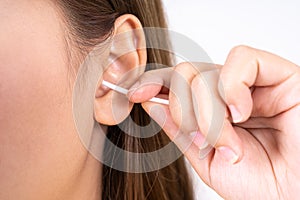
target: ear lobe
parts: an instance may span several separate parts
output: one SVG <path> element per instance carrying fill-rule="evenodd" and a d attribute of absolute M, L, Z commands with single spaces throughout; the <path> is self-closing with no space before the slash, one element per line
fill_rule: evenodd
<path fill-rule="evenodd" d="M 107 125 L 114 125 L 119 123 L 125 119 L 129 114 L 133 106 L 133 103 L 129 102 L 128 98 L 124 95 L 118 93 L 101 85 L 102 80 L 105 80 L 123 87 L 128 88 L 132 85 L 145 70 L 147 57 L 145 36 L 140 22 L 134 15 L 126 14 L 118 18 L 115 23 L 115 28 L 113 34 L 109 58 L 110 63 L 104 72 L 102 78 L 100 78 L 101 82 L 98 83 L 98 88 L 95 95 L 94 114 L 95 118 L 99 123 Z"/>

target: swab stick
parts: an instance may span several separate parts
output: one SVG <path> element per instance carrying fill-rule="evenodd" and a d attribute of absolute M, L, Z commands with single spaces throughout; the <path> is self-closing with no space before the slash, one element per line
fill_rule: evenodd
<path fill-rule="evenodd" d="M 103 80 L 102 83 L 105 86 L 109 88 L 122 94 L 127 95 L 128 91 L 128 89 L 123 88 L 107 81 Z M 151 102 L 152 102 L 168 105 L 169 105 L 169 100 L 159 98 L 155 97 L 154 97 L 149 100 Z"/>

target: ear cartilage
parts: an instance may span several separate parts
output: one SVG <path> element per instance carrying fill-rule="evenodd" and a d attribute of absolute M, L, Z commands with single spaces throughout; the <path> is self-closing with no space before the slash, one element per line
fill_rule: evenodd
<path fill-rule="evenodd" d="M 128 89 L 123 88 L 107 81 L 103 80 L 102 83 L 105 86 L 109 88 L 122 94 L 127 95 L 128 91 Z M 149 100 L 151 102 L 152 102 L 168 105 L 169 105 L 169 100 L 159 98 L 155 97 L 154 97 Z"/>

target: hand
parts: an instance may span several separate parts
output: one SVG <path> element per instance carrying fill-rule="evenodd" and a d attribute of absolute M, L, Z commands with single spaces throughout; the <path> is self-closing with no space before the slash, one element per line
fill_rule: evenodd
<path fill-rule="evenodd" d="M 204 73 L 200 73 L 191 63 L 184 63 L 175 67 L 146 72 L 132 88 L 129 97 L 132 102 L 140 102 L 149 115 L 161 126 L 169 137 L 183 150 L 183 143 L 176 139 L 182 137 L 190 138 L 189 133 L 197 132 L 192 144 L 183 152 L 203 181 L 211 187 L 225 199 L 298 199 L 300 187 L 300 98 L 300 68 L 289 61 L 267 52 L 243 46 L 238 46 L 231 51 L 224 66 L 220 68 L 219 80 L 215 78 L 215 85 L 219 84 L 218 90 L 221 97 L 216 94 L 211 95 L 221 103 L 223 101 L 228 109 L 223 116 L 223 128 L 216 143 L 210 139 L 208 132 L 210 123 L 212 119 L 212 108 L 210 96 L 202 77 Z M 216 148 L 204 159 L 199 159 L 199 148 L 203 147 L 204 138 Z M 166 96 L 168 93 L 170 106 L 147 102 L 151 98 L 155 96 Z M 170 91 L 166 90 L 163 85 L 169 87 Z"/>

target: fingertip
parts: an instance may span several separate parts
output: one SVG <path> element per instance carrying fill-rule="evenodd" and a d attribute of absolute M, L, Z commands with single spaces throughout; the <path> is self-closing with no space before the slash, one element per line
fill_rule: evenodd
<path fill-rule="evenodd" d="M 162 86 L 153 84 L 155 85 L 148 84 L 150 85 L 141 85 L 138 87 L 133 87 L 128 90 L 127 97 L 131 102 L 137 103 L 141 103 L 146 101 L 157 95 L 160 91 Z"/>
<path fill-rule="evenodd" d="M 237 84 L 233 86 L 231 85 L 224 86 L 220 80 L 218 87 L 219 93 L 226 105 L 230 112 L 231 117 L 233 123 L 240 123 L 246 121 L 250 116 L 252 112 L 253 103 L 251 89 L 247 86 L 243 84 Z"/>
<path fill-rule="evenodd" d="M 230 105 L 228 106 L 231 114 L 232 119 L 234 123 L 239 123 L 243 121 L 243 116 L 236 106 L 234 105 Z"/>
<path fill-rule="evenodd" d="M 140 88 L 130 88 L 128 91 L 127 95 L 126 95 L 128 99 L 132 102 L 138 103 L 139 98 L 140 100 L 140 94 L 143 92 L 138 90 L 143 90 Z"/>
<path fill-rule="evenodd" d="M 231 164 L 235 164 L 239 163 L 242 159 L 243 158 L 243 154 L 242 141 L 229 121 L 228 121 L 224 127 L 221 136 L 215 145 L 216 151 L 219 156 L 225 161 Z"/>
<path fill-rule="evenodd" d="M 229 164 L 234 165 L 239 163 L 243 158 L 243 151 L 241 150 L 237 150 L 236 146 L 234 149 L 233 147 L 224 145 L 225 146 L 220 146 L 216 148 L 216 156 L 223 160 Z"/>
<path fill-rule="evenodd" d="M 216 149 L 217 152 L 221 157 L 223 159 L 227 162 L 231 164 L 236 164 L 239 160 L 239 156 L 231 147 L 225 146 L 221 146 Z"/>

